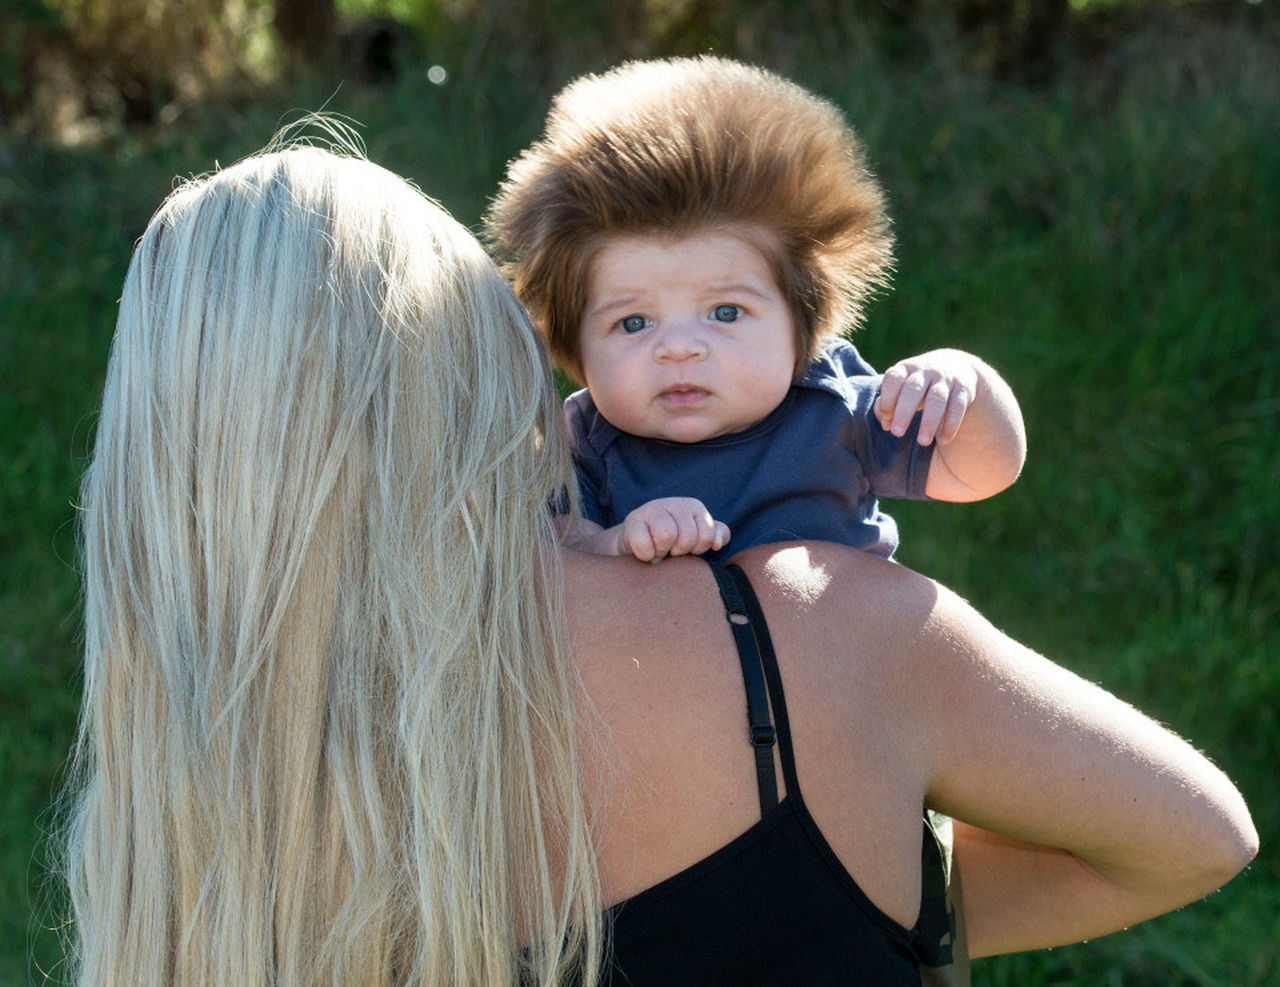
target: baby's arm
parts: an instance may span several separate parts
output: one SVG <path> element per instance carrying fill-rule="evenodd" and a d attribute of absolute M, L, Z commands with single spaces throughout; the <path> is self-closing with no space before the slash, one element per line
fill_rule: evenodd
<path fill-rule="evenodd" d="M 984 499 L 1004 490 L 1015 481 L 1026 458 L 1026 436 L 1020 408 L 1011 389 L 995 370 L 976 356 L 959 350 L 939 349 L 900 361 L 886 370 L 874 411 L 883 428 L 899 436 L 905 434 L 916 411 L 922 414 L 917 440 L 924 446 L 937 439 L 924 492 L 932 499 L 960 502 Z"/>
<path fill-rule="evenodd" d="M 631 511 L 621 524 L 606 528 L 586 519 L 562 522 L 562 534 L 567 545 L 600 555 L 631 555 L 642 561 L 656 562 L 668 556 L 703 553 L 721 548 L 729 542 L 730 532 L 724 523 L 713 519 L 702 502 L 694 498 L 670 497 L 652 500 Z"/>

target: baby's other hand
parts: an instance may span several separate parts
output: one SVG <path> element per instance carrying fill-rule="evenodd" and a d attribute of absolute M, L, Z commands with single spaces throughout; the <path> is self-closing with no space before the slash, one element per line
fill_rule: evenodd
<path fill-rule="evenodd" d="M 899 361 L 885 371 L 874 412 L 882 427 L 897 436 L 905 434 L 916 411 L 922 412 L 917 438 L 920 445 L 928 445 L 936 438 L 943 445 L 954 438 L 977 391 L 977 371 L 971 357 L 965 352 L 952 349 L 938 349 Z"/>
<path fill-rule="evenodd" d="M 668 556 L 699 554 L 722 548 L 729 541 L 730 531 L 724 523 L 714 520 L 701 501 L 695 498 L 671 497 L 652 500 L 630 512 L 624 521 L 621 541 L 623 550 L 641 561 L 657 562 Z"/>

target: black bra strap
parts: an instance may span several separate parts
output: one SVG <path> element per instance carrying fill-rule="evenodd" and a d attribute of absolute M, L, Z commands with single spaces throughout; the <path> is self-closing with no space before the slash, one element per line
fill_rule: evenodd
<path fill-rule="evenodd" d="M 757 643 L 766 681 L 774 718 L 784 781 L 788 792 L 799 796 L 800 790 L 793 751 L 785 696 L 768 625 L 757 597 L 745 573 L 740 567 L 730 564 L 726 568 L 736 584 Z"/>
<path fill-rule="evenodd" d="M 757 704 L 764 706 L 764 720 L 768 721 L 770 699 L 776 725 L 776 736 L 788 797 L 803 803 L 797 776 L 785 697 L 769 629 L 757 597 L 745 573 L 738 566 L 730 564 L 723 570 L 713 566 L 737 640 L 742 641 L 741 631 L 749 631 L 751 661 L 739 643 L 749 698 L 753 689 L 760 690 L 758 682 L 759 666 L 763 667 L 768 696 L 758 695 Z M 912 935 L 914 949 L 923 964 L 930 967 L 941 967 L 954 963 L 957 923 L 950 867 L 944 865 L 938 829 L 942 826 L 927 818 L 923 822 L 921 911 Z M 938 982 L 968 982 L 967 956 L 962 947 L 956 974 L 945 973 L 937 977 Z M 770 806 L 777 803 L 771 749 L 774 733 L 771 725 L 767 789 L 773 797 Z M 757 766 L 761 787 L 762 812 L 765 804 L 765 783 L 759 757 L 762 749 L 757 746 Z M 750 664 L 757 677 L 754 687 L 746 669 Z M 734 620 L 735 615 L 746 618 L 744 624 Z M 757 716 L 751 715 L 754 733 Z"/>
<path fill-rule="evenodd" d="M 777 786 L 773 755 L 776 733 L 771 719 L 768 695 L 762 671 L 761 657 L 747 603 L 740 588 L 744 584 L 748 593 L 752 592 L 744 574 L 736 565 L 727 568 L 711 565 L 734 637 L 741 664 L 747 700 L 747 712 L 750 731 L 749 740 L 754 748 L 761 814 L 766 813 L 778 804 Z"/>

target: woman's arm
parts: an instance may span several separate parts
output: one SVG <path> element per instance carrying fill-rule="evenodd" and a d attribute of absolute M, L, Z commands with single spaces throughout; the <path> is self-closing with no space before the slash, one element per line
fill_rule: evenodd
<path fill-rule="evenodd" d="M 940 589 L 934 609 L 903 660 L 931 765 L 927 786 L 928 803 L 973 826 L 957 825 L 956 843 L 971 954 L 977 956 L 1066 944 L 1115 931 L 1200 898 L 1232 879 L 1257 853 L 1258 837 L 1242 797 L 1226 776 L 1190 745 L 1122 701 L 1010 640 L 954 595 Z"/>

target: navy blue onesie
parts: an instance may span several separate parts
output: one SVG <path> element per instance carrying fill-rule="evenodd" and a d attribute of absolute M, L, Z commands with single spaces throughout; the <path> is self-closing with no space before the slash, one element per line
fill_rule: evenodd
<path fill-rule="evenodd" d="M 820 353 L 771 414 L 745 430 L 691 444 L 635 436 L 618 430 L 601 415 L 586 389 L 569 396 L 565 406 L 584 517 L 607 528 L 622 522 L 631 511 L 654 498 L 680 496 L 700 499 L 712 516 L 731 527 L 731 542 L 723 549 L 702 556 L 717 563 L 751 546 L 793 540 L 831 540 L 889 558 L 899 543 L 896 522 L 879 508 L 878 498 L 923 499 L 933 447 L 917 444 L 919 413 L 904 436 L 898 438 L 881 427 L 872 410 L 882 380 L 849 343 L 839 340 Z"/>

